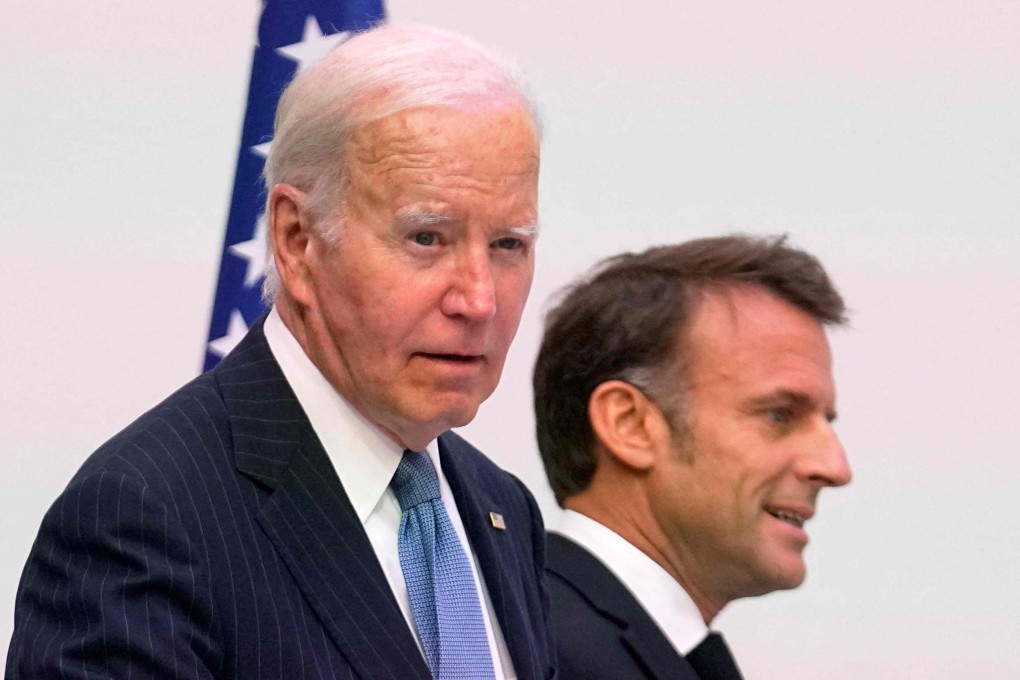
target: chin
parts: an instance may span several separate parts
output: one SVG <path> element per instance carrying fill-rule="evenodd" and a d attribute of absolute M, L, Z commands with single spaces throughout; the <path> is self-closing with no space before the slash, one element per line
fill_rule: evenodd
<path fill-rule="evenodd" d="M 788 590 L 797 588 L 803 583 L 806 577 L 806 567 L 802 560 L 798 560 L 795 564 L 790 564 L 782 565 L 774 580 L 773 586 L 772 590 Z"/>
<path fill-rule="evenodd" d="M 394 412 L 399 415 L 405 426 L 417 432 L 419 437 L 429 433 L 429 441 L 449 429 L 465 426 L 473 421 L 481 404 L 493 391 L 476 385 L 459 389 L 441 389 L 431 385 L 424 388 L 403 391 L 392 403 Z"/>
<path fill-rule="evenodd" d="M 432 411 L 435 415 L 435 420 L 440 420 L 447 423 L 447 427 L 460 427 L 468 424 L 474 419 L 482 403 L 490 395 L 492 391 L 450 391 L 431 395 L 426 402 L 426 408 Z"/>
<path fill-rule="evenodd" d="M 466 426 L 474 420 L 478 410 L 478 405 L 466 406 L 464 408 L 455 410 L 446 414 L 444 431 L 452 428 Z"/>
<path fill-rule="evenodd" d="M 758 596 L 779 590 L 789 590 L 797 588 L 804 582 L 806 575 L 806 565 L 800 553 L 787 550 L 765 553 L 759 552 L 754 561 L 745 563 L 748 591 L 754 591 L 752 596 Z"/>
<path fill-rule="evenodd" d="M 427 405 L 431 408 L 420 409 L 414 419 L 422 426 L 430 428 L 436 432 L 436 436 L 452 428 L 465 426 L 473 420 L 479 408 L 479 404 L 463 400 L 459 403 L 437 403 L 438 399 L 434 402 Z"/>

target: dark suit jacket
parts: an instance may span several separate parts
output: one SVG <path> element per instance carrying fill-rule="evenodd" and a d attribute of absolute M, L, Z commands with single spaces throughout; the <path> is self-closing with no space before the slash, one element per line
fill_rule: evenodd
<path fill-rule="evenodd" d="M 565 537 L 550 533 L 547 538 L 546 569 L 553 608 L 553 622 L 559 658 L 561 680 L 620 680 L 625 679 L 700 680 L 693 668 L 673 647 L 657 625 L 615 575 L 588 551 Z"/>
<path fill-rule="evenodd" d="M 260 322 L 218 367 L 194 380 L 102 446 L 85 463 L 47 513 L 25 569 L 16 602 L 15 628 L 7 663 L 7 678 L 298 678 L 425 679 L 431 676 L 334 468 L 267 346 Z M 526 488 L 453 433 L 439 438 L 441 461 L 486 583 L 517 674 L 522 679 L 555 677 L 548 602 L 542 579 L 544 537 L 539 511 Z M 488 512 L 503 514 L 506 531 L 492 528 Z"/>

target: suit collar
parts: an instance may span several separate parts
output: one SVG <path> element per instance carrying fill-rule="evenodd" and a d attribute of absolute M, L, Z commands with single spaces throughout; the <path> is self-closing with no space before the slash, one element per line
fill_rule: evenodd
<path fill-rule="evenodd" d="M 241 472 L 273 489 L 279 483 L 289 464 L 297 446 L 305 437 L 310 429 L 307 419 L 268 347 L 263 332 L 264 318 L 255 322 L 243 340 L 213 371 L 224 399 L 231 427 L 236 467 Z"/>
<path fill-rule="evenodd" d="M 269 314 L 264 325 L 264 334 L 274 357 L 323 446 L 338 477 L 345 481 L 345 491 L 363 525 L 379 504 L 386 491 L 400 461 L 404 448 L 371 422 L 346 400 L 315 365 L 274 308 Z"/>
<path fill-rule="evenodd" d="M 558 533 L 580 546 L 595 557 L 618 578 L 641 608 L 660 628 L 673 647 L 682 655 L 686 655 L 705 639 L 709 631 L 697 606 L 689 594 L 667 570 L 636 546 L 603 524 L 583 514 L 567 509 L 559 522 Z"/>
<path fill-rule="evenodd" d="M 237 470 L 264 485 L 270 491 L 256 517 L 330 636 L 361 678 L 428 679 L 430 674 L 395 600 L 370 543 L 327 456 L 267 345 L 260 320 L 230 355 L 214 370 L 228 410 Z"/>
<path fill-rule="evenodd" d="M 589 552 L 569 539 L 550 532 L 547 539 L 547 556 L 546 569 L 568 583 L 598 612 L 619 627 L 621 640 L 654 678 L 690 680 L 698 680 L 698 676 L 687 662 L 673 647 L 663 633 L 617 577 Z"/>

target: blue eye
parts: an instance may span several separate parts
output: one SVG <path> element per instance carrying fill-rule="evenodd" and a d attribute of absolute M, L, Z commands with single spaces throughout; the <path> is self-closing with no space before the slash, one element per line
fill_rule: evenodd
<path fill-rule="evenodd" d="M 520 247 L 522 243 L 520 239 L 512 237 L 505 237 L 496 240 L 493 244 L 495 248 L 511 250 Z"/>
<path fill-rule="evenodd" d="M 433 232 L 417 232 L 412 237 L 415 243 L 422 246 L 430 246 L 435 245 L 438 236 Z"/>
<path fill-rule="evenodd" d="M 777 408 L 773 409 L 769 409 L 766 413 L 769 419 L 777 423 L 785 423 L 790 419 L 791 413 L 789 409 L 783 408 Z"/>

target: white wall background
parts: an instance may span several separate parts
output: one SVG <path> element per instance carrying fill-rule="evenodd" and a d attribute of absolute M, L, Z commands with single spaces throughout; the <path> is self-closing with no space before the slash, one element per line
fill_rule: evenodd
<path fill-rule="evenodd" d="M 546 120 L 541 202 L 544 227 L 532 299 L 499 389 L 466 433 L 533 488 L 551 524 L 557 515 L 533 443 L 529 380 L 545 300 L 599 257 L 626 249 L 727 231 L 786 232 L 825 262 L 855 311 L 853 329 L 834 334 L 842 434 L 857 475 L 853 486 L 824 494 L 808 553 L 810 580 L 799 590 L 733 603 L 718 619 L 749 678 L 1003 679 L 1020 677 L 1020 523 L 1018 429 L 1020 358 L 1020 3 L 988 0 L 714 3 L 595 0 L 391 0 L 390 16 L 457 28 L 518 57 L 531 77 Z M 200 365 L 242 116 L 258 3 L 252 1 L 148 3 L 6 0 L 0 35 L 0 414 L 0 656 L 10 640 L 16 584 L 42 515 L 79 464 L 97 445 L 193 375 Z"/>

